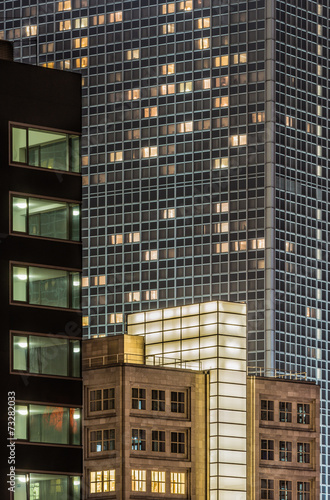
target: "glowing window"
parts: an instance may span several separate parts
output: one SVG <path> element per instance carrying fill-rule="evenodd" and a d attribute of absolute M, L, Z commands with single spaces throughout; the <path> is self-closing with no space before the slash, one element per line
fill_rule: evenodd
<path fill-rule="evenodd" d="M 75 19 L 75 28 L 83 28 L 88 27 L 88 18 L 86 17 L 82 18 Z"/>
<path fill-rule="evenodd" d="M 123 153 L 122 151 L 119 151 L 115 152 L 111 152 L 109 156 L 110 162 L 119 162 L 123 160 Z"/>
<path fill-rule="evenodd" d="M 126 51 L 126 60 L 138 59 L 140 58 L 140 54 L 139 49 L 133 49 L 135 50 L 130 50 Z"/>
<path fill-rule="evenodd" d="M 229 62 L 229 56 L 227 55 L 226 55 L 219 57 L 215 57 L 214 60 L 214 66 L 217 67 L 224 66 L 228 66 Z"/>
<path fill-rule="evenodd" d="M 193 7 L 192 2 L 192 0 L 184 0 L 186 1 L 179 2 L 178 7 L 178 11 L 182 11 L 183 10 L 187 11 L 191 11 Z"/>
<path fill-rule="evenodd" d="M 169 4 L 165 4 L 161 5 L 161 13 L 164 14 L 174 13 L 175 11 L 175 4 L 173 3 L 167 3 Z"/>
<path fill-rule="evenodd" d="M 30 26 L 26 26 L 25 29 L 26 36 L 36 36 L 37 34 L 37 25 L 32 25 Z"/>
<path fill-rule="evenodd" d="M 185 494 L 186 488 L 186 477 L 185 473 L 171 472 L 170 481 L 170 488 L 171 494 Z"/>
<path fill-rule="evenodd" d="M 123 321 L 123 314 L 121 313 L 117 313 L 115 314 L 113 313 L 109 315 L 109 323 L 111 324 L 118 323 L 122 323 Z"/>
<path fill-rule="evenodd" d="M 209 28 L 210 26 L 210 18 L 208 17 L 204 17 L 206 18 L 200 18 L 196 20 L 195 21 L 195 25 L 198 29 Z"/>
<path fill-rule="evenodd" d="M 115 491 L 115 470 L 106 470 L 102 471 L 96 471 L 90 472 L 90 493 L 101 493 L 106 492 Z"/>
<path fill-rule="evenodd" d="M 155 107 L 145 108 L 144 109 L 144 117 L 154 117 L 158 116 L 158 109 L 156 105 Z"/>
<path fill-rule="evenodd" d="M 183 82 L 178 84 L 178 86 L 179 92 L 192 92 L 193 88 L 193 82 L 189 82 L 191 81 L 187 82 Z"/>
<path fill-rule="evenodd" d="M 147 485 L 146 478 L 146 471 L 144 470 L 131 470 L 131 481 L 132 491 L 141 492 L 146 492 L 146 483 Z"/>
<path fill-rule="evenodd" d="M 109 21 L 110 23 L 119 22 L 123 20 L 123 15 L 122 11 L 117 11 L 113 13 L 110 13 L 109 16 Z"/>
<path fill-rule="evenodd" d="M 88 57 L 83 57 L 75 60 L 76 64 L 76 68 L 83 68 L 88 66 Z"/>
<path fill-rule="evenodd" d="M 165 493 L 166 489 L 165 480 L 165 472 L 161 471 L 151 471 L 151 492 L 154 493 Z"/>
<path fill-rule="evenodd" d="M 71 0 L 67 0 L 63 1 L 59 1 L 58 4 L 58 9 L 56 10 L 60 11 L 71 10 Z"/>
<path fill-rule="evenodd" d="M 208 38 L 203 38 L 195 40 L 195 47 L 200 50 L 209 48 L 210 46 L 210 39 Z"/>
<path fill-rule="evenodd" d="M 252 113 L 252 123 L 260 123 L 265 121 L 265 112 L 260 112 L 256 113 Z"/>
<path fill-rule="evenodd" d="M 171 209 L 166 209 L 161 211 L 161 215 L 163 219 L 174 218 L 175 218 L 175 209 L 173 208 Z"/>
<path fill-rule="evenodd" d="M 232 147 L 243 146 L 247 144 L 247 138 L 246 134 L 242 134 L 244 135 L 235 135 L 230 137 L 230 144 Z"/>
<path fill-rule="evenodd" d="M 163 65 L 161 67 L 161 74 L 165 75 L 168 74 L 174 74 L 175 72 L 175 64 L 173 63 L 169 64 Z"/>
<path fill-rule="evenodd" d="M 229 167 L 229 158 L 227 157 L 223 158 L 221 158 L 215 159 L 213 161 L 213 168 L 216 169 L 224 169 Z"/>
<path fill-rule="evenodd" d="M 134 291 L 136 292 L 129 292 L 125 293 L 125 302 L 136 302 L 140 301 L 140 292 L 138 291 Z"/>
<path fill-rule="evenodd" d="M 61 31 L 70 30 L 71 28 L 71 20 L 63 20 L 65 21 L 60 21 L 59 24 L 59 31 Z"/>
<path fill-rule="evenodd" d="M 175 24 L 173 23 L 169 23 L 171 24 L 166 24 L 161 26 L 162 33 L 165 34 L 175 33 Z"/>
<path fill-rule="evenodd" d="M 152 147 L 146 147 L 142 148 L 141 152 L 143 158 L 156 157 L 158 154 L 158 150 L 156 146 Z"/>

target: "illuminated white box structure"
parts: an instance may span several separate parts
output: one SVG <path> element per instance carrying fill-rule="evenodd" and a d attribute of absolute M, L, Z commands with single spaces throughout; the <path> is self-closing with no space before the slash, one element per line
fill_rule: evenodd
<path fill-rule="evenodd" d="M 131 335 L 143 335 L 145 339 L 145 355 L 146 363 L 210 370 L 209 414 L 209 482 L 210 500 L 246 500 L 246 308 L 245 304 L 220 301 L 210 302 L 130 314 L 127 318 L 127 333 Z"/>

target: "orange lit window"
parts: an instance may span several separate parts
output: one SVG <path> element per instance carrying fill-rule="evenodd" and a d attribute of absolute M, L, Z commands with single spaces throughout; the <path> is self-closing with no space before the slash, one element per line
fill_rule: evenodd
<path fill-rule="evenodd" d="M 71 28 L 71 20 L 63 20 L 65 21 L 60 21 L 59 24 L 59 31 L 61 31 L 70 30 Z"/>
<path fill-rule="evenodd" d="M 149 108 L 144 108 L 144 117 L 154 117 L 158 116 L 158 108 L 156 107 L 151 107 Z"/>

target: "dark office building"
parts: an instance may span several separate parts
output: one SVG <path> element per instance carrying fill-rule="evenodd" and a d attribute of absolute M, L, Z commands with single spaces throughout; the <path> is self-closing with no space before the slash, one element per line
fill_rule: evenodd
<path fill-rule="evenodd" d="M 18 0 L 15 4 L 6 2 L 1 9 L 0 35 L 15 42 L 15 58 L 50 67 L 75 69 L 83 74 L 83 173 L 85 208 L 83 214 L 84 269 L 84 323 L 88 337 L 124 332 L 124 315 L 132 312 L 212 300 L 246 301 L 248 306 L 248 341 L 249 363 L 255 366 L 307 373 L 308 378 L 321 384 L 321 490 L 323 500 L 330 497 L 328 441 L 329 409 L 329 287 L 328 114 L 329 92 L 329 2 L 325 0 L 244 0 L 120 1 L 82 0 L 52 1 Z"/>
<path fill-rule="evenodd" d="M 0 195 L 0 256 L 1 352 L 0 356 L 1 376 L 1 499 L 12 500 L 70 500 L 79 500 L 82 465 L 81 421 L 82 389 L 80 359 L 81 327 L 80 292 L 81 258 L 80 225 L 81 181 L 80 173 L 81 76 L 17 63 L 2 59 L 0 63 L 0 135 L 1 139 L 0 158 L 1 172 Z M 10 56 L 10 48 L 0 41 L 0 57 Z"/>

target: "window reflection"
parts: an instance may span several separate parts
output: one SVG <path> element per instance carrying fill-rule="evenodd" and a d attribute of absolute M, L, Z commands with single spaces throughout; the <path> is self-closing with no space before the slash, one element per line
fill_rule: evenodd
<path fill-rule="evenodd" d="M 12 266 L 12 300 L 20 302 L 25 302 L 34 305 L 39 305 L 53 307 L 80 309 L 80 292 L 81 286 L 80 277 L 80 273 L 67 271 L 59 269 L 41 268 L 29 266 Z"/>
<path fill-rule="evenodd" d="M 80 205 L 74 204 L 47 199 L 20 197 L 13 196 L 12 199 L 12 230 L 16 232 L 37 236 L 60 239 L 79 241 L 80 235 Z"/>
<path fill-rule="evenodd" d="M 12 347 L 13 355 L 13 370 L 24 371 L 31 373 L 46 375 L 80 377 L 80 341 L 63 338 L 59 338 L 47 336 L 21 335 L 14 335 Z"/>
<path fill-rule="evenodd" d="M 37 129 L 20 127 L 12 127 L 12 162 L 19 163 L 45 168 L 65 171 L 80 172 L 80 141 L 78 136 L 74 135 Z"/>

